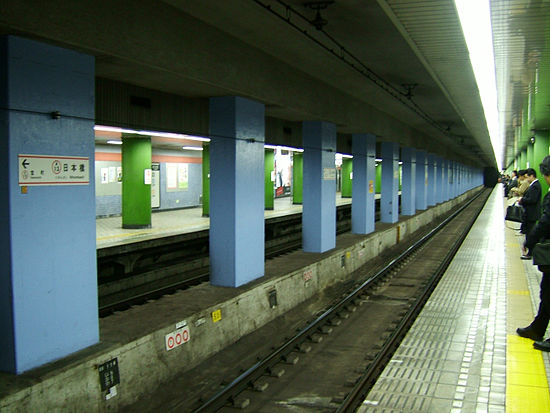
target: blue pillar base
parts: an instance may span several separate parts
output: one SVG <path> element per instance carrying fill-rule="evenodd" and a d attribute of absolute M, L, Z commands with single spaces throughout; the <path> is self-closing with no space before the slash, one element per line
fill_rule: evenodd
<path fill-rule="evenodd" d="M 392 142 L 382 142 L 381 146 L 382 162 L 382 183 L 380 204 L 381 222 L 388 223 L 396 223 L 399 219 L 398 201 L 399 175 L 399 144 Z"/>
<path fill-rule="evenodd" d="M 304 148 L 303 159 L 303 203 L 302 228 L 303 250 L 307 252 L 324 252 L 334 248 L 336 244 L 336 207 L 335 203 L 336 185 L 335 155 L 336 149 L 336 126 L 330 123 L 324 122 L 311 121 L 303 123 L 303 144 Z"/>
<path fill-rule="evenodd" d="M 94 162 L 94 101 L 95 63 L 93 57 L 72 51 L 22 38 L 9 36 L 0 38 L 0 106 L 8 109 L 0 112 L 0 157 L 4 180 L 0 185 L 1 209 L 0 235 L 2 239 L 0 253 L 1 276 L 0 282 L 0 371 L 18 374 L 58 359 L 97 343 L 99 339 L 97 293 L 96 242 Z M 87 175 L 79 184 L 63 185 L 48 184 L 32 186 L 23 194 L 19 185 L 19 154 L 38 154 L 59 157 L 57 161 L 69 166 L 65 157 L 73 156 L 88 160 L 80 166 Z M 54 110 L 60 112 L 59 118 L 53 118 L 48 114 Z"/>
<path fill-rule="evenodd" d="M 264 176 L 264 136 L 265 132 L 264 119 L 264 105 L 241 97 L 220 97 L 210 99 L 210 132 L 211 136 L 210 151 L 210 247 L 211 284 L 221 286 L 238 287 L 264 275 L 264 247 L 265 243 L 264 226 L 265 187 Z"/>
<path fill-rule="evenodd" d="M 373 232 L 375 228 L 375 169 L 376 147 L 376 137 L 371 134 L 353 134 L 352 139 L 353 162 L 352 201 L 352 233 L 359 234 L 367 234 Z"/>

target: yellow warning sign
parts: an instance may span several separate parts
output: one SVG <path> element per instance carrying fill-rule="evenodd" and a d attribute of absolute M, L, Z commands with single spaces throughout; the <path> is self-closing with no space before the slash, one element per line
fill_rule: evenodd
<path fill-rule="evenodd" d="M 374 191 L 374 185 L 373 180 L 369 180 L 369 193 L 373 193 Z"/>
<path fill-rule="evenodd" d="M 212 319 L 213 322 L 215 323 L 221 320 L 222 318 L 221 309 L 217 309 L 219 310 L 214 311 L 211 313 Z"/>

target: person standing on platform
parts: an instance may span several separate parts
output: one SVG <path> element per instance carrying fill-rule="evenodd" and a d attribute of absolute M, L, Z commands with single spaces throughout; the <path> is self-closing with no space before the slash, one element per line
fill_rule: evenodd
<path fill-rule="evenodd" d="M 511 187 L 511 188 L 508 195 L 509 198 L 515 197 L 519 197 L 523 196 L 523 195 L 529 187 L 529 183 L 526 179 L 526 170 L 523 169 L 518 171 L 518 186 L 514 187 Z"/>
<path fill-rule="evenodd" d="M 517 188 L 518 186 L 518 173 L 515 169 L 513 172 L 512 170 L 512 177 L 505 187 L 505 196 L 508 197 L 509 197 L 510 191 L 512 188 Z"/>
<path fill-rule="evenodd" d="M 540 303 L 537 315 L 531 324 L 524 328 L 519 328 L 515 331 L 522 337 L 529 338 L 535 341 L 533 345 L 535 348 L 544 351 L 550 351 L 550 339 L 542 341 L 550 319 L 550 266 L 538 266 L 539 271 L 543 273 L 542 280 L 540 286 Z M 533 249 L 536 243 L 546 239 L 550 239 L 550 191 L 545 196 L 543 202 L 542 216 L 536 225 L 527 235 L 524 245 L 524 256 Z M 540 165 L 540 170 L 546 182 L 550 185 L 550 156 L 546 156 Z"/>
<path fill-rule="evenodd" d="M 529 187 L 522 197 L 518 199 L 518 203 L 523 206 L 524 210 L 523 223 L 522 222 L 521 232 L 527 236 L 535 225 L 540 216 L 541 194 L 541 187 L 536 176 L 536 171 L 532 168 L 528 168 L 526 172 L 527 178 L 526 178 L 529 183 Z M 521 259 L 531 259 L 531 251 L 529 248 L 521 257 Z"/>

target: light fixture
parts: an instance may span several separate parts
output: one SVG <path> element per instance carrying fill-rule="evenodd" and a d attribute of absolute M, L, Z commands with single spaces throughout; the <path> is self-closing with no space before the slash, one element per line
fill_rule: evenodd
<path fill-rule="evenodd" d="M 195 141 L 210 142 L 210 138 L 184 134 L 165 132 L 152 131 L 144 130 L 135 130 L 116 127 L 107 126 L 101 125 L 95 125 L 94 130 L 100 131 L 133 134 L 148 136 L 163 137 L 177 139 L 193 140 Z"/>
<path fill-rule="evenodd" d="M 496 76 L 491 20 L 490 1 L 455 0 L 455 4 L 468 50 L 471 64 L 479 91 L 488 132 L 497 164 L 497 169 L 502 169 L 504 135 L 505 129 L 499 122 Z"/>
<path fill-rule="evenodd" d="M 353 158 L 353 155 L 345 154 L 341 154 L 342 158 Z"/>
<path fill-rule="evenodd" d="M 118 140 L 109 140 L 105 143 L 109 144 L 118 145 L 122 145 L 122 141 Z"/>
<path fill-rule="evenodd" d="M 264 148 L 267 149 L 273 149 L 286 150 L 296 152 L 303 152 L 304 150 L 300 148 L 297 148 L 285 146 L 276 145 L 268 144 L 264 144 Z"/>
<path fill-rule="evenodd" d="M 183 146 L 182 149 L 184 150 L 201 151 L 204 149 L 202 147 L 192 146 Z"/>
<path fill-rule="evenodd" d="M 313 10 L 316 10 L 316 15 L 314 19 L 310 20 L 310 23 L 318 30 L 322 30 L 324 26 L 329 22 L 320 15 L 320 10 L 325 9 L 335 1 L 331 0 L 323 0 L 321 1 L 312 1 L 304 3 L 304 6 Z"/>

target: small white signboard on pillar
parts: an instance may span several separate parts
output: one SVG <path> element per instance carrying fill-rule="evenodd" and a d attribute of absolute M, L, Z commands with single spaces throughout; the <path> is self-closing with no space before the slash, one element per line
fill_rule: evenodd
<path fill-rule="evenodd" d="M 19 186 L 44 185 L 89 185 L 89 157 L 71 156 L 43 155 L 29 155 L 19 154 L 18 157 Z"/>

